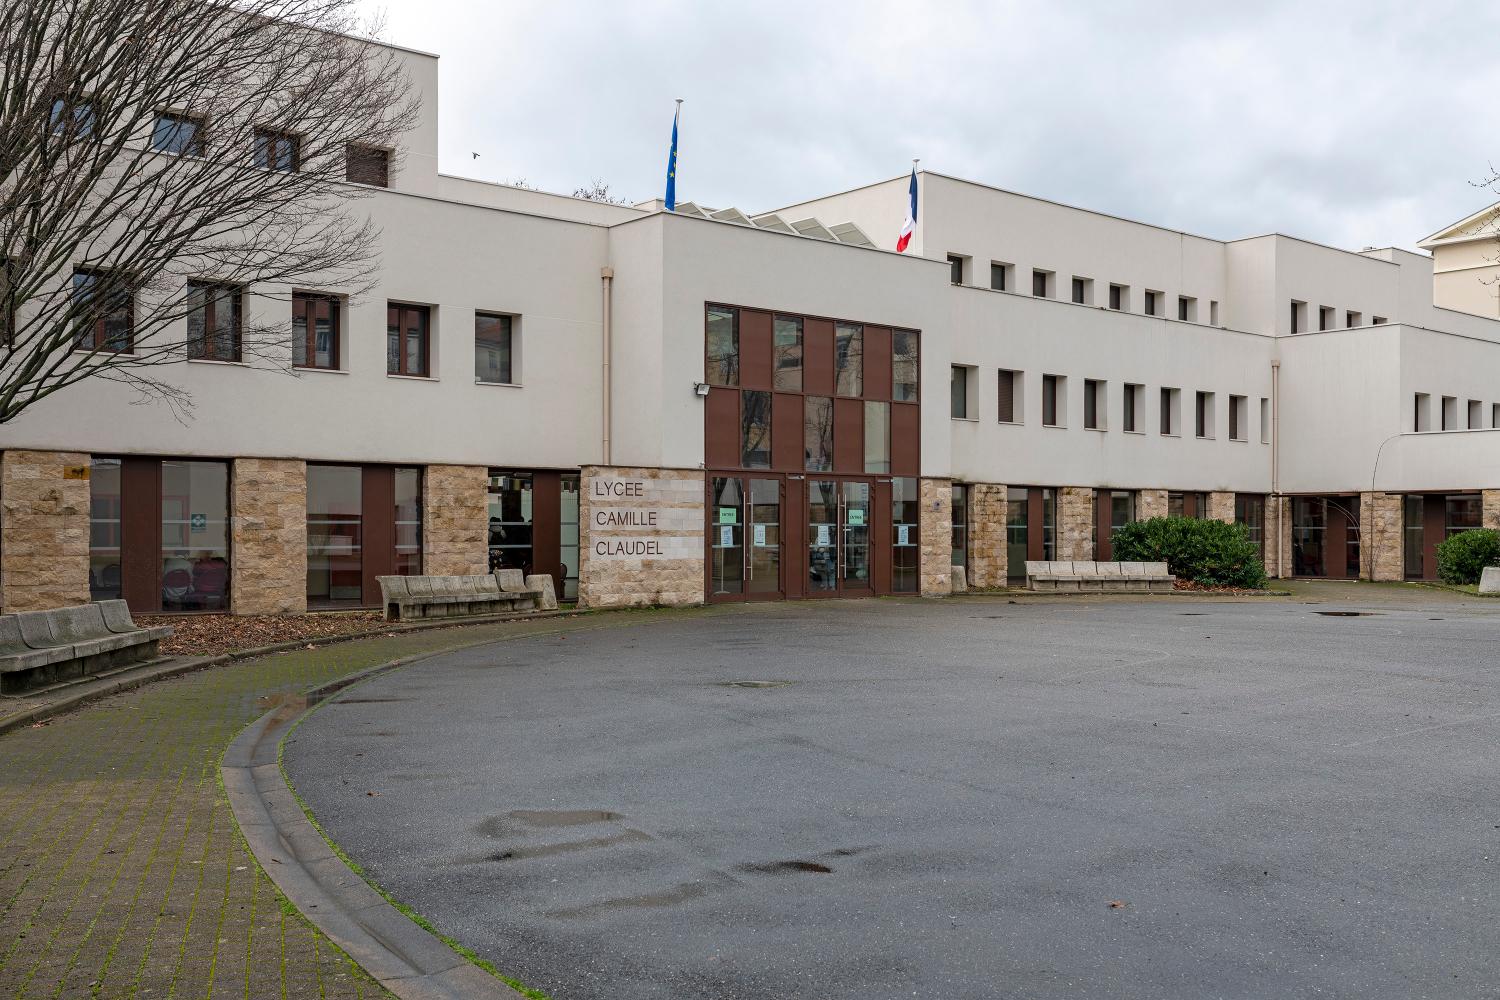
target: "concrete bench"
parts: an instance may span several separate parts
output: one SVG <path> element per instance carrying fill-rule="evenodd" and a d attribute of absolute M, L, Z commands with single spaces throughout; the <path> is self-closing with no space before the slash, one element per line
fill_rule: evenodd
<path fill-rule="evenodd" d="M 1175 579 L 1164 562 L 1031 561 L 1026 561 L 1027 589 L 1035 591 L 1075 592 L 1159 592 L 1173 590 Z"/>
<path fill-rule="evenodd" d="M 0 615 L 0 693 L 9 694 L 94 673 L 109 668 L 157 658 L 159 641 L 173 634 L 170 627 L 141 628 L 134 623 L 123 599 L 52 610 Z"/>
<path fill-rule="evenodd" d="M 382 602 L 387 621 L 413 620 L 498 614 L 516 611 L 555 610 L 557 606 L 551 575 L 524 576 L 518 569 L 503 569 L 492 574 L 455 576 L 377 576 L 382 592 Z"/>

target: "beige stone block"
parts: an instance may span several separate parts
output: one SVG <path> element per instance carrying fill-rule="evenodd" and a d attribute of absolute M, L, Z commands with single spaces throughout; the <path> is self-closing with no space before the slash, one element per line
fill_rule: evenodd
<path fill-rule="evenodd" d="M 232 464 L 230 498 L 232 560 L 231 605 L 235 614 L 277 614 L 300 613 L 306 610 L 306 463 L 300 460 L 252 458 L 235 460 Z"/>
<path fill-rule="evenodd" d="M 992 589 L 1006 587 L 1008 580 L 1008 553 L 1007 542 L 1008 490 L 1004 484 L 972 484 L 969 493 L 969 585 L 977 589 Z"/>
<path fill-rule="evenodd" d="M 90 600 L 88 540 L 89 536 L 90 480 L 76 475 L 76 469 L 89 469 L 91 458 L 87 453 L 25 450 L 10 450 L 0 455 L 0 598 L 7 613 L 83 604 Z"/>
<path fill-rule="evenodd" d="M 1145 489 L 1138 491 L 1137 510 L 1137 520 L 1145 520 L 1167 517 L 1169 513 L 1168 491 L 1163 489 Z"/>
<path fill-rule="evenodd" d="M 1056 558 L 1060 561 L 1089 560 L 1094 559 L 1094 489 L 1084 487 L 1063 487 L 1058 491 L 1057 508 L 1058 533 Z"/>
<path fill-rule="evenodd" d="M 1235 494 L 1231 492 L 1210 492 L 1207 499 L 1207 519 L 1217 520 L 1232 524 L 1235 519 Z"/>
<path fill-rule="evenodd" d="M 1360 499 L 1360 557 L 1361 579 L 1381 581 L 1399 581 L 1404 579 L 1404 522 L 1403 497 L 1397 494 L 1377 493 L 1363 493 Z"/>

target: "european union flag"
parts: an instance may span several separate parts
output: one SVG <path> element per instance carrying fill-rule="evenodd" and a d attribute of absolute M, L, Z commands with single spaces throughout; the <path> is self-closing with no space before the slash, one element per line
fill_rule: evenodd
<path fill-rule="evenodd" d="M 665 206 L 668 211 L 675 211 L 675 177 L 677 168 L 678 148 L 678 118 L 680 114 L 680 100 L 678 110 L 674 114 L 671 144 L 667 169 L 665 197 Z"/>

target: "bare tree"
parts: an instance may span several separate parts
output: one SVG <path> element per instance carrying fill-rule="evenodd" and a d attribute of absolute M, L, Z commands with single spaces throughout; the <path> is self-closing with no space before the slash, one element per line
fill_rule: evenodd
<path fill-rule="evenodd" d="M 611 196 L 610 185 L 599 178 L 594 178 L 589 185 L 576 188 L 572 197 L 616 205 L 625 205 L 629 203 L 628 198 Z"/>
<path fill-rule="evenodd" d="M 350 204 L 370 192 L 349 180 L 374 181 L 397 167 L 395 144 L 418 114 L 398 53 L 362 38 L 353 0 L 8 0 L 0 12 L 0 316 L 0 424 L 43 398 L 92 377 L 122 382 L 184 414 L 192 400 L 161 371 L 193 353 L 217 357 L 229 350 L 250 364 L 289 369 L 290 310 L 283 306 L 258 310 L 269 319 L 255 321 L 244 297 L 282 296 L 290 285 L 310 284 L 356 295 L 370 287 L 377 267 L 377 229 Z M 186 316 L 189 336 L 172 335 Z"/>

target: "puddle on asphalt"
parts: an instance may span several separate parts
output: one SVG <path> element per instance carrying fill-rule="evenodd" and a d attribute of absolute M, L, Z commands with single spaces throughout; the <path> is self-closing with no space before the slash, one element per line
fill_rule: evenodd
<path fill-rule="evenodd" d="M 719 686 L 724 686 L 755 689 L 772 688 L 790 685 L 793 681 L 781 680 L 734 680 L 718 682 Z"/>
<path fill-rule="evenodd" d="M 614 821 L 624 818 L 620 813 L 604 810 L 516 810 L 508 814 L 509 818 L 537 827 L 558 827 L 575 826 Z"/>
<path fill-rule="evenodd" d="M 619 834 L 561 843 L 518 847 L 496 852 L 485 857 L 484 861 L 497 862 L 514 861 L 545 857 L 618 845 L 653 840 L 650 835 L 638 830 L 627 830 Z"/>
<path fill-rule="evenodd" d="M 1370 611 L 1334 610 L 1315 611 L 1314 613 L 1321 616 L 1336 617 L 1354 617 L 1377 616 L 1383 613 Z"/>
<path fill-rule="evenodd" d="M 765 874 L 808 873 L 826 874 L 832 873 L 833 869 L 826 865 L 820 863 L 802 860 L 788 860 L 768 863 L 749 863 L 738 866 L 738 870 L 746 872 Z"/>
<path fill-rule="evenodd" d="M 333 701 L 329 704 L 336 705 L 366 704 L 381 703 L 405 702 L 412 700 L 407 698 L 389 697 L 361 697 L 359 698 L 340 698 Z"/>

